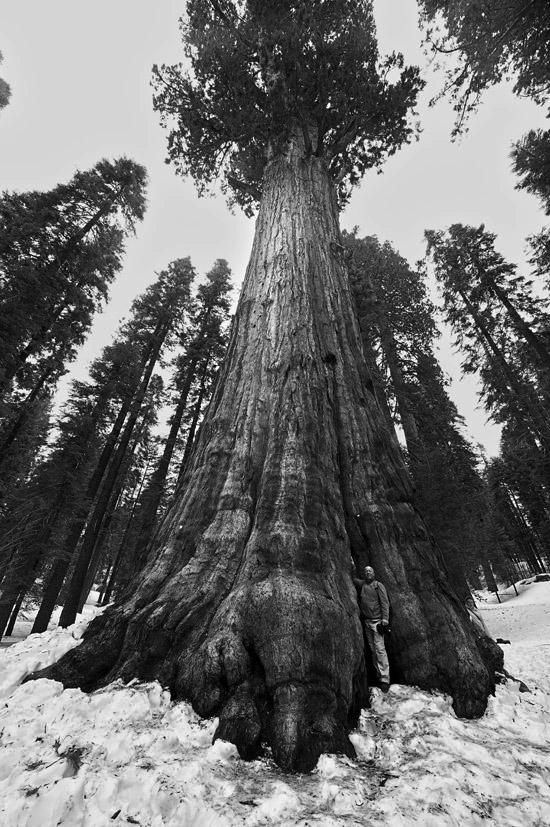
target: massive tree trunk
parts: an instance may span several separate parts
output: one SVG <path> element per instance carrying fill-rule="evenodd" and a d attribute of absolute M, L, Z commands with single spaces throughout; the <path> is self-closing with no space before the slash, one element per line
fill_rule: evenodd
<path fill-rule="evenodd" d="M 267 166 L 253 249 L 233 327 L 228 354 L 183 482 L 181 496 L 164 521 L 157 552 L 123 595 L 123 599 L 91 624 L 82 644 L 40 674 L 89 690 L 118 678 L 158 679 L 170 688 L 174 699 L 190 699 L 200 715 L 219 716 L 218 736 L 237 744 L 242 757 L 253 757 L 268 743 L 278 764 L 286 770 L 308 771 L 322 752 L 354 753 L 346 734 L 366 701 L 364 644 L 352 574 L 369 561 L 388 588 L 393 608 L 392 678 L 452 693 L 457 714 L 474 717 L 483 713 L 494 679 L 480 654 L 467 617 L 437 563 L 424 526 L 411 504 L 411 490 L 398 448 L 361 370 L 360 344 L 341 247 L 334 193 L 323 159 L 307 156 L 297 138 Z"/>

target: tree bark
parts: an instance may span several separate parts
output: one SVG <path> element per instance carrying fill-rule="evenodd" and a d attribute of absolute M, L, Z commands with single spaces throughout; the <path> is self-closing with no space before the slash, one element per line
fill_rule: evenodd
<path fill-rule="evenodd" d="M 216 736 L 234 742 L 245 759 L 258 755 L 266 743 L 284 770 L 309 771 L 323 752 L 354 753 L 347 736 L 367 698 L 364 645 L 353 575 L 370 562 L 388 589 L 393 607 L 392 679 L 452 693 L 457 714 L 471 717 L 483 714 L 494 678 L 483 660 L 465 612 L 438 565 L 425 528 L 411 503 L 412 491 L 399 449 L 367 385 L 345 263 L 339 254 L 340 237 L 334 191 L 323 159 L 305 155 L 303 143 L 296 137 L 267 166 L 254 244 L 225 362 L 183 482 L 182 494 L 161 526 L 158 551 L 116 604 L 91 624 L 81 645 L 40 674 L 89 690 L 118 678 L 158 679 L 170 688 L 174 699 L 190 699 L 199 715 L 220 717 Z"/>

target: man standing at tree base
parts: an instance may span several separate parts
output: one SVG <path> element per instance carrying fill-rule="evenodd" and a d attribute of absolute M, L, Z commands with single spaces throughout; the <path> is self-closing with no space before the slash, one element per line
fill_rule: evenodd
<path fill-rule="evenodd" d="M 389 627 L 389 601 L 386 589 L 383 584 L 377 581 L 372 567 L 368 566 L 364 569 L 365 580 L 354 579 L 355 584 L 359 588 L 361 613 L 366 636 L 382 691 L 387 692 L 390 686 L 389 665 L 384 639 L 384 634 Z"/>

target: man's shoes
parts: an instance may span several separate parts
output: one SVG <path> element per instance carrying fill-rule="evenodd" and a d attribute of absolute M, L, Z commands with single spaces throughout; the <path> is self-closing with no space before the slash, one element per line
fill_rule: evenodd
<path fill-rule="evenodd" d="M 383 693 L 387 693 L 389 691 L 390 685 L 388 682 L 381 682 L 380 684 L 380 688 Z"/>

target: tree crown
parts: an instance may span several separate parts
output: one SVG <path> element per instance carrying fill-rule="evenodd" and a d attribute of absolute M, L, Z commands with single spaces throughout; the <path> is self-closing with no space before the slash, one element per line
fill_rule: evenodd
<path fill-rule="evenodd" d="M 408 115 L 423 84 L 415 67 L 404 67 L 402 56 L 394 54 L 379 61 L 371 0 L 315 0 L 311 2 L 240 0 L 187 0 L 187 15 L 180 23 L 185 46 L 186 65 L 153 67 L 154 104 L 164 126 L 169 128 L 168 157 L 180 174 L 192 176 L 201 194 L 224 173 L 223 188 L 230 191 L 230 199 L 250 213 L 260 195 L 264 167 L 295 129 L 303 134 L 307 152 L 325 158 L 343 201 L 368 168 L 378 165 L 414 133 Z"/>

